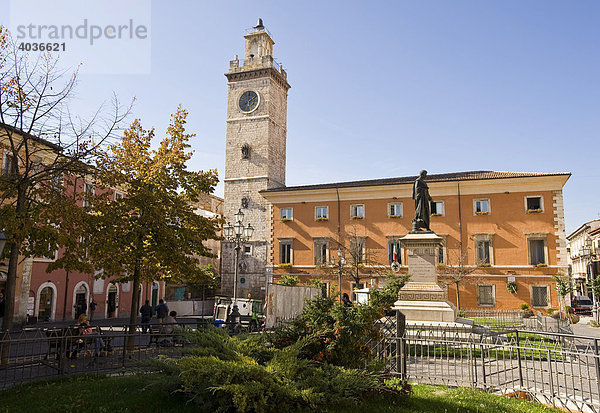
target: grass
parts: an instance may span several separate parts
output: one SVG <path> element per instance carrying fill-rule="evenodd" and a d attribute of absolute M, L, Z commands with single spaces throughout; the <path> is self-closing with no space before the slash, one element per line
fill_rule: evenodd
<path fill-rule="evenodd" d="M 408 350 L 407 355 L 418 358 L 449 359 L 480 359 L 482 352 L 481 347 L 478 346 L 474 347 L 468 344 L 460 346 L 449 346 L 437 344 L 433 345 L 411 345 Z M 544 361 L 548 360 L 548 354 L 553 361 L 560 361 L 564 359 L 559 349 L 543 346 L 540 348 L 520 348 L 520 358 L 523 360 L 537 360 Z M 517 359 L 519 354 L 516 349 L 512 350 L 508 350 L 484 347 L 483 351 L 485 358 L 505 359 Z"/>
<path fill-rule="evenodd" d="M 475 324 L 483 326 L 492 327 L 517 327 L 523 325 L 523 323 L 519 321 L 510 321 L 499 318 L 485 317 L 466 317 L 474 320 Z"/>
<path fill-rule="evenodd" d="M 0 412 L 100 412 L 157 412 L 174 413 L 203 412 L 201 406 L 188 404 L 184 395 L 164 388 L 148 387 L 147 384 L 157 377 L 141 374 L 137 375 L 108 377 L 96 376 L 79 376 L 48 382 L 41 382 L 16 387 L 0 392 Z M 330 413 L 355 412 L 438 412 L 442 413 L 467 412 L 517 412 L 532 413 L 561 412 L 533 402 L 528 402 L 502 396 L 497 396 L 467 388 L 448 388 L 440 386 L 413 385 L 414 394 L 400 403 L 394 404 L 385 398 L 377 397 L 363 401 L 358 405 L 333 408 L 325 411 Z"/>

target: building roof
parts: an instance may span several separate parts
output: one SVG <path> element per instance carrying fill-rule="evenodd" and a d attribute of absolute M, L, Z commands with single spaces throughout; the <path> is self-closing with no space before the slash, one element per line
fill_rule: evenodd
<path fill-rule="evenodd" d="M 571 241 L 574 238 L 581 233 L 585 233 L 585 232 L 590 230 L 590 229 L 594 230 L 598 228 L 600 228 L 600 219 L 595 219 L 597 220 L 592 220 L 587 222 L 583 224 L 575 230 L 570 234 L 566 236 L 567 240 Z"/>
<path fill-rule="evenodd" d="M 32 140 L 40 143 L 47 146 L 52 149 L 58 152 L 62 152 L 62 148 L 58 145 L 54 143 L 39 137 L 32 135 L 10 125 L 0 122 L 0 130 L 4 129 L 16 134 L 24 136 Z"/>
<path fill-rule="evenodd" d="M 514 178 L 557 176 L 570 176 L 571 174 L 567 172 L 547 173 L 525 172 L 482 171 L 467 171 L 465 172 L 457 172 L 441 174 L 428 174 L 426 180 L 428 182 L 463 181 L 472 180 L 484 180 Z M 354 181 L 296 186 L 279 187 L 261 191 L 263 193 L 304 190 L 313 190 L 335 188 L 374 186 L 406 184 L 412 183 L 419 176 L 406 176 L 408 177 L 385 178 L 369 180 Z"/>

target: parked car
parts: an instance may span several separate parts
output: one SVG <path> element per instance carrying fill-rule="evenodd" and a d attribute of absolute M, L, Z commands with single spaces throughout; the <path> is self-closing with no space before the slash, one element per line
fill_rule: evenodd
<path fill-rule="evenodd" d="M 575 296 L 572 301 L 572 307 L 576 315 L 577 314 L 590 315 L 592 314 L 593 304 L 592 300 L 587 296 Z"/>

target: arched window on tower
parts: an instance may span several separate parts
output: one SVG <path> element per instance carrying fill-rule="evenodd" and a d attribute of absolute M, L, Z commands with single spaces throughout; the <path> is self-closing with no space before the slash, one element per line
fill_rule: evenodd
<path fill-rule="evenodd" d="M 249 159 L 250 157 L 250 147 L 246 142 L 241 148 L 242 155 L 242 159 Z"/>

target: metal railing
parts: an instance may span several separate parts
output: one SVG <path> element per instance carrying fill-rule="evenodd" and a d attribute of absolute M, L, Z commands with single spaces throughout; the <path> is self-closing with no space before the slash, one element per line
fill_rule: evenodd
<path fill-rule="evenodd" d="M 389 373 L 420 383 L 472 387 L 496 393 L 535 400 L 571 411 L 600 412 L 600 358 L 599 351 L 600 339 L 566 334 L 523 330 L 517 329 L 487 334 L 476 334 L 468 326 L 451 328 L 413 325 L 402 326 L 393 316 L 378 321 L 381 338 L 370 344 L 375 357 L 385 360 Z"/>
<path fill-rule="evenodd" d="M 131 332 L 128 325 L 105 327 L 90 334 L 80 334 L 77 327 L 34 329 L 27 329 L 9 334 L 4 332 L 0 337 L 0 389 L 41 379 L 49 379 L 72 374 L 93 373 L 105 373 L 113 370 L 139 368 L 144 368 L 144 361 L 162 355 L 177 358 L 185 354 L 189 345 L 183 333 L 185 329 L 198 329 L 213 325 L 211 321 L 198 321 L 173 324 L 149 324 L 144 332 L 143 325 L 134 325 Z M 231 335 L 248 331 L 240 325 L 231 323 L 220 323 Z"/>

